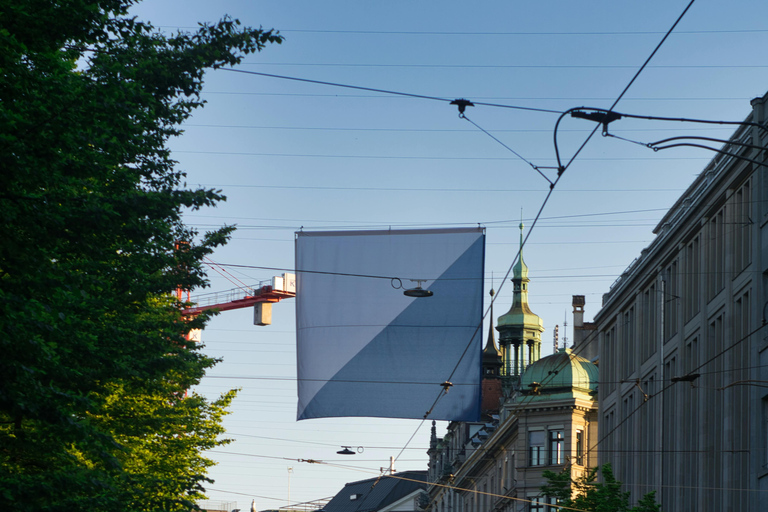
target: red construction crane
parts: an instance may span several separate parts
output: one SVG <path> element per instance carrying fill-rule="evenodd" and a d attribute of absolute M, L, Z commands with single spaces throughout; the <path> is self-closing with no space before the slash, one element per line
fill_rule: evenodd
<path fill-rule="evenodd" d="M 196 302 L 196 306 L 181 311 L 183 315 L 194 316 L 203 311 L 211 310 L 226 311 L 254 306 L 254 325 L 271 325 L 271 305 L 284 299 L 296 297 L 296 275 L 291 273 L 285 273 L 280 276 L 276 276 L 271 279 L 252 286 L 243 286 L 222 292 L 204 294 L 196 296 L 192 299 L 187 294 L 187 302 Z M 178 298 L 182 300 L 183 291 L 178 290 Z"/>

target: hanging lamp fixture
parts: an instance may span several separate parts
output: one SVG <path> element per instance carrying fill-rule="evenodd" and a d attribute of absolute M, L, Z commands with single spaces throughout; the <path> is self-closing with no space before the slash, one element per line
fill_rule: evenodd
<path fill-rule="evenodd" d="M 420 279 L 411 279 L 412 282 L 416 282 L 417 284 L 415 288 L 407 289 L 403 292 L 406 296 L 418 298 L 429 297 L 433 296 L 433 291 L 424 289 L 421 284 L 427 281 L 426 279 L 418 280 Z"/>
<path fill-rule="evenodd" d="M 351 450 L 351 446 L 341 446 L 342 450 L 337 451 L 336 453 L 342 455 L 354 455 L 357 453 L 363 453 L 364 449 L 362 446 L 358 446 L 355 451 Z"/>

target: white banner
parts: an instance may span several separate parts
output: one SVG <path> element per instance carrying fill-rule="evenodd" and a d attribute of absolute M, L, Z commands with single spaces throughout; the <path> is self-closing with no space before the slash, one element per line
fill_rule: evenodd
<path fill-rule="evenodd" d="M 449 380 L 453 385 L 429 414 L 429 419 L 471 421 L 479 419 L 482 339 L 481 333 L 485 235 L 481 228 L 466 229 L 404 230 L 348 232 L 300 232 L 296 234 L 298 419 L 352 416 L 408 418 L 422 419 L 443 391 L 442 383 Z M 420 286 L 434 294 L 429 297 L 409 297 L 402 292 Z"/>

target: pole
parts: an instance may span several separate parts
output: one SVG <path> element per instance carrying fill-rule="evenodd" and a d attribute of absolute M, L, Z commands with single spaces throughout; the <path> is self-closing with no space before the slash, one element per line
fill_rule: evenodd
<path fill-rule="evenodd" d="M 293 467 L 289 467 L 287 468 L 288 472 L 288 501 L 287 505 L 290 506 L 291 502 L 291 476 L 293 472 Z"/>

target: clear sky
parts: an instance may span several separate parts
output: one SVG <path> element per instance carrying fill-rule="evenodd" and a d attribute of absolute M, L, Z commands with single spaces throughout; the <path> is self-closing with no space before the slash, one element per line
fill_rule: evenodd
<path fill-rule="evenodd" d="M 209 103 L 186 124 L 186 133 L 171 145 L 190 184 L 223 189 L 229 200 L 217 208 L 188 215 L 187 222 L 204 229 L 227 223 L 239 226 L 230 244 L 215 254 L 214 261 L 255 268 L 227 268 L 238 279 L 250 284 L 281 272 L 257 267 L 293 268 L 295 231 L 484 225 L 487 229 L 486 294 L 492 283 L 497 290 L 516 253 L 520 217 L 529 228 L 549 189 L 549 183 L 528 164 L 465 119 L 446 102 L 223 71 L 208 73 L 204 97 Z M 410 1 L 145 0 L 134 13 L 169 33 L 229 14 L 247 25 L 278 29 L 287 40 L 245 60 L 241 70 L 442 98 L 557 111 L 580 106 L 609 107 L 685 8 L 689 0 L 607 1 Z M 417 421 L 369 419 L 331 419 L 296 422 L 295 323 L 293 300 L 274 305 L 272 326 L 253 327 L 251 310 L 225 312 L 202 334 L 209 354 L 223 359 L 197 389 L 210 397 L 233 387 L 242 389 L 225 424 L 235 442 L 210 454 L 220 463 L 212 472 L 211 499 L 235 502 L 245 510 L 255 497 L 258 510 L 333 496 L 345 483 L 374 476 L 397 455 L 396 470 L 425 469 L 430 424 Z M 545 324 L 543 354 L 551 352 L 554 325 L 571 324 L 571 295 L 585 294 L 587 321 L 598 311 L 603 292 L 653 238 L 654 225 L 715 153 L 683 148 L 655 152 L 640 145 L 596 135 L 559 181 L 523 252 L 530 271 L 530 305 Z M 768 2 L 697 0 L 615 110 L 633 114 L 740 121 L 750 112 L 749 100 L 768 91 Z M 555 166 L 553 130 L 558 114 L 479 104 L 466 111 L 470 120 L 536 166 Z M 611 133 L 644 143 L 683 134 L 727 139 L 732 127 L 624 119 L 610 124 Z M 593 128 L 593 122 L 565 117 L 558 133 L 560 153 L 567 161 Z M 497 296 L 495 318 L 509 309 L 512 291 L 506 284 Z M 232 289 L 235 285 L 211 271 L 212 290 Z M 336 455 L 342 444 L 364 449 L 356 456 Z M 296 459 L 317 459 L 330 464 L 309 464 Z"/>

